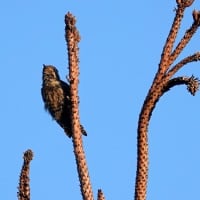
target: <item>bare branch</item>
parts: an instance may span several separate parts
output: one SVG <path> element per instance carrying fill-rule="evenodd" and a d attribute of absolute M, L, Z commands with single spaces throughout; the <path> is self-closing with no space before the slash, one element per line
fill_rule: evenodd
<path fill-rule="evenodd" d="M 171 77 L 170 78 L 179 70 L 184 66 L 189 63 L 194 62 L 200 61 L 200 52 L 197 52 L 192 55 L 185 58 L 178 63 L 173 67 L 172 68 L 167 74 L 167 76 Z"/>
<path fill-rule="evenodd" d="M 146 97 L 139 116 L 137 134 L 137 166 L 135 188 L 135 200 L 145 200 L 146 198 L 148 174 L 148 127 L 151 116 L 154 109 L 161 96 L 173 86 L 182 84 L 186 84 L 189 92 L 193 95 L 195 94 L 199 87 L 199 83 L 198 79 L 194 78 L 193 76 L 189 78 L 185 77 L 177 78 L 170 80 L 173 74 L 179 70 L 182 66 L 190 62 L 199 60 L 199 53 L 197 53 L 184 59 L 170 70 L 169 69 L 171 65 L 187 44 L 196 31 L 199 26 L 200 16 L 197 12 L 193 14 L 194 22 L 190 29 L 187 30 L 184 36 L 177 46 L 173 52 L 172 51 L 173 47 L 183 16 L 185 8 L 191 5 L 194 0 L 177 0 L 178 7 L 176 11 L 176 15 L 162 52 L 161 59 L 158 70 L 153 81 L 151 88 L 150 88 Z M 167 73 L 168 69 L 170 71 Z"/>
<path fill-rule="evenodd" d="M 65 32 L 65 36 L 67 44 L 68 49 L 69 69 L 70 92 L 70 96 L 72 107 L 72 130 L 73 134 L 72 135 L 72 139 L 74 150 L 75 157 L 76 161 L 80 184 L 83 200 L 92 200 L 94 199 L 91 185 L 89 175 L 86 159 L 83 147 L 83 145 L 80 127 L 79 110 L 78 106 L 79 102 L 78 92 L 78 88 L 79 78 L 78 80 L 79 73 L 79 69 L 78 62 L 79 64 L 78 53 L 78 42 L 80 41 L 80 37 L 77 29 L 75 25 L 76 21 L 75 17 L 70 13 L 67 13 L 65 17 L 65 25 L 66 23 Z"/>
<path fill-rule="evenodd" d="M 169 60 L 169 57 L 172 51 L 173 46 L 176 38 L 177 36 L 178 31 L 180 27 L 181 22 L 184 14 L 185 7 L 179 6 L 178 6 L 174 20 L 168 36 L 164 46 L 163 51 L 161 55 L 161 60 L 159 66 L 159 70 L 164 74 L 168 69 L 170 65 L 168 64 Z"/>
<path fill-rule="evenodd" d="M 164 87 L 164 92 L 168 91 L 169 90 L 173 87 L 175 86 L 184 84 L 187 85 L 187 89 L 194 97 L 195 93 L 199 90 L 199 79 L 194 77 L 193 75 L 190 77 L 185 77 L 183 76 L 174 78 L 168 81 L 168 84 L 167 82 L 165 89 Z"/>
<path fill-rule="evenodd" d="M 32 150 L 28 149 L 30 150 L 27 150 L 24 154 L 23 158 L 24 160 L 23 165 L 21 171 L 20 177 L 18 191 L 19 189 L 18 194 L 18 199 L 21 200 L 30 200 L 30 186 L 29 184 L 30 180 L 29 176 L 30 166 L 30 162 L 33 158 L 33 154 Z"/>
<path fill-rule="evenodd" d="M 176 59 L 180 54 L 185 47 L 188 43 L 192 37 L 199 27 L 200 25 L 200 23 L 196 23 L 196 21 L 194 21 L 192 25 L 185 33 L 185 34 L 181 40 L 178 44 L 175 49 L 172 53 L 170 57 L 170 64 L 169 62 L 170 66 Z"/>

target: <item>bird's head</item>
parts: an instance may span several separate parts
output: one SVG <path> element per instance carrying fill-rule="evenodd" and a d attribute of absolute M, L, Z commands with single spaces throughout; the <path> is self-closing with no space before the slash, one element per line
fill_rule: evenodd
<path fill-rule="evenodd" d="M 47 82 L 52 81 L 59 81 L 60 79 L 58 72 L 58 71 L 54 66 L 50 65 L 43 65 L 43 81 L 49 81 Z"/>

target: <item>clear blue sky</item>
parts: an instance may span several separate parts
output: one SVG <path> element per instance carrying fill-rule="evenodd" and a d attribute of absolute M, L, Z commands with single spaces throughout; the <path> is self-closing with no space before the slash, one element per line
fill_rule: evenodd
<path fill-rule="evenodd" d="M 107 200 L 133 199 L 133 191 L 135 179 L 136 161 L 136 139 L 138 115 L 157 68 L 160 58 L 160 54 L 174 16 L 175 1 L 123 1 L 92 1 L 88 0 L 82 1 L 38 1 L 11 0 L 1 2 L 0 13 L 1 35 L 0 39 L 1 49 L 1 74 L 0 83 L 1 87 L 0 114 L 1 128 L 0 153 L 1 161 L 0 184 L 0 199 L 8 200 L 17 199 L 17 190 L 19 175 L 21 169 L 23 152 L 29 148 L 33 150 L 35 155 L 31 165 L 31 193 L 32 199 L 81 199 L 71 140 L 66 137 L 62 130 L 45 111 L 40 93 L 42 64 L 53 64 L 58 68 L 61 76 L 64 81 L 67 71 L 67 59 L 66 44 L 64 38 L 64 14 L 70 10 L 77 18 L 77 26 L 81 34 L 80 51 L 80 109 L 81 121 L 88 133 L 88 137 L 83 138 L 94 193 L 96 198 L 97 189 L 102 188 Z M 161 200 L 178 199 L 199 199 L 200 159 L 199 155 L 200 149 L 200 93 L 194 97 L 189 94 L 184 86 L 180 86 L 173 89 L 164 96 L 157 105 L 151 120 L 149 130 L 150 168 L 149 174 L 148 195 L 147 199 Z M 195 36 L 183 53 L 181 58 L 200 50 L 200 31 Z M 200 63 L 196 63 L 186 66 L 177 75 L 195 75 L 200 77 Z M 192 22 L 191 11 L 200 7 L 197 0 L 186 12 L 179 38 L 183 32 Z"/>

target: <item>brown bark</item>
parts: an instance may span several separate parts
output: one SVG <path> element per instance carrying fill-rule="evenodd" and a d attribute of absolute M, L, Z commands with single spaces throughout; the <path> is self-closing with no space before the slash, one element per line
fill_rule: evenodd
<path fill-rule="evenodd" d="M 148 127 L 151 116 L 154 109 L 161 96 L 171 88 L 177 85 L 186 84 L 189 92 L 193 95 L 195 94 L 199 87 L 199 79 L 192 77 L 179 77 L 171 79 L 174 74 L 182 67 L 190 62 L 199 61 L 199 53 L 194 54 L 191 56 L 189 56 L 182 60 L 176 65 L 172 68 L 171 66 L 175 60 L 177 58 L 188 43 L 196 31 L 200 24 L 200 12 L 198 11 L 193 12 L 194 21 L 191 27 L 185 33 L 185 34 L 173 51 L 173 46 L 182 20 L 184 15 L 184 11 L 186 7 L 190 6 L 194 0 L 187 0 L 189 1 L 181 0 L 177 0 L 177 5 L 176 14 L 171 28 L 162 52 L 159 67 L 151 87 L 145 100 L 139 116 L 137 135 L 137 167 L 135 189 L 135 200 L 145 200 L 146 198 L 148 175 L 148 164 L 149 160 L 148 155 Z"/>
<path fill-rule="evenodd" d="M 24 153 L 24 157 L 23 158 L 24 160 L 23 165 L 21 171 L 20 177 L 18 191 L 19 189 L 18 194 L 18 199 L 21 200 L 30 200 L 30 183 L 29 185 L 30 180 L 29 176 L 30 168 L 30 163 L 33 158 L 33 153 L 30 149 L 28 150 Z"/>
<path fill-rule="evenodd" d="M 79 68 L 78 63 L 79 65 L 78 52 L 79 48 L 78 47 L 78 42 L 80 41 L 80 37 L 75 25 L 76 21 L 75 17 L 70 13 L 66 13 L 68 14 L 65 17 L 65 22 L 66 26 L 65 29 L 66 33 L 65 35 L 67 43 L 68 51 L 69 72 L 70 90 L 70 95 L 72 106 L 72 132 L 73 130 L 72 139 L 73 145 L 79 179 L 82 196 L 84 200 L 92 200 L 94 199 L 91 185 L 89 175 L 86 159 L 83 147 L 82 135 L 81 134 L 80 125 L 79 110 L 78 106 L 79 102 L 78 92 L 78 88 L 79 78 L 78 80 L 79 72 Z"/>

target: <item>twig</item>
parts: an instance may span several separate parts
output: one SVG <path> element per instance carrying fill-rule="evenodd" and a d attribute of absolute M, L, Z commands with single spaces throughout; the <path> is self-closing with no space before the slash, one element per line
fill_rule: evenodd
<path fill-rule="evenodd" d="M 187 85 L 187 88 L 188 92 L 189 92 L 194 96 L 199 89 L 199 79 L 194 77 L 193 75 L 190 77 L 182 77 L 184 76 L 174 78 L 168 81 L 165 87 L 164 88 L 163 92 L 165 92 L 169 90 L 173 87 L 179 85 L 183 85 L 183 84 Z"/>
<path fill-rule="evenodd" d="M 187 7 L 180 6 L 180 4 L 178 4 L 178 8 L 177 8 L 175 17 L 173 22 L 168 36 L 164 46 L 163 51 L 161 55 L 161 58 L 159 66 L 160 72 L 161 73 L 163 74 L 168 70 L 169 64 L 168 65 L 170 55 L 172 51 L 173 47 L 173 45 L 177 36 L 178 31 L 180 27 L 181 22 L 183 18 L 185 9 Z"/>
<path fill-rule="evenodd" d="M 190 28 L 185 32 L 185 34 L 175 49 L 172 53 L 170 57 L 170 61 L 169 63 L 170 65 L 175 61 L 178 56 L 182 51 L 188 43 L 192 37 L 199 27 L 200 24 L 197 24 L 195 21 Z"/>
<path fill-rule="evenodd" d="M 167 74 L 167 76 L 171 76 L 170 77 L 172 76 L 179 70 L 184 66 L 189 63 L 194 62 L 200 61 L 200 52 L 197 52 L 192 55 L 188 56 L 187 57 L 183 59 L 173 67 L 171 68 Z"/>

